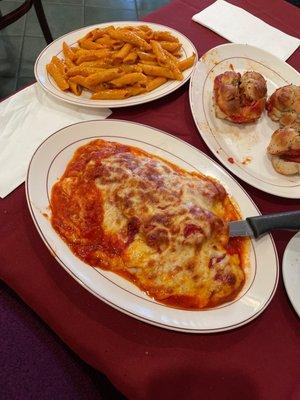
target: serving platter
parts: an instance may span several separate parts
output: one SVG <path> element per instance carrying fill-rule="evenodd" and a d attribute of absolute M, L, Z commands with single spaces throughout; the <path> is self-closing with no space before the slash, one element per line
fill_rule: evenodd
<path fill-rule="evenodd" d="M 269 53 L 253 46 L 238 44 L 226 44 L 215 47 L 202 56 L 194 69 L 190 82 L 189 95 L 191 111 L 198 130 L 203 139 L 212 152 L 225 167 L 244 181 L 265 192 L 287 198 L 300 198 L 300 175 L 284 176 L 275 171 L 267 154 L 266 149 L 270 141 L 272 133 L 279 128 L 279 124 L 272 121 L 265 111 L 259 120 L 255 123 L 240 125 L 216 118 L 213 105 L 213 83 L 216 76 L 228 70 L 233 70 L 242 74 L 247 71 L 255 71 L 261 73 L 267 81 L 268 97 L 278 88 L 290 84 L 300 85 L 300 76 L 298 72 L 286 63 Z"/>
<path fill-rule="evenodd" d="M 182 58 L 186 58 L 196 54 L 195 63 L 198 59 L 197 50 L 191 41 L 185 36 L 179 32 L 169 27 L 148 22 L 126 21 L 115 21 L 117 22 L 103 23 L 82 28 L 71 32 L 55 40 L 40 53 L 35 63 L 34 70 L 35 76 L 37 81 L 45 91 L 59 99 L 75 105 L 90 107 L 103 108 L 126 107 L 146 103 L 160 98 L 174 91 L 180 87 L 190 78 L 193 68 L 190 68 L 183 72 L 184 79 L 181 81 L 170 80 L 151 92 L 128 98 L 119 100 L 90 100 L 91 92 L 84 91 L 79 97 L 70 92 L 65 92 L 59 89 L 53 79 L 46 71 L 46 66 L 51 60 L 54 55 L 63 59 L 62 45 L 64 41 L 70 46 L 76 45 L 77 40 L 81 38 L 93 29 L 97 28 L 103 28 L 112 25 L 116 27 L 121 27 L 129 25 L 133 26 L 148 25 L 152 30 L 161 31 L 168 31 L 173 35 L 177 37 L 182 44 Z"/>
<path fill-rule="evenodd" d="M 247 278 L 244 288 L 236 299 L 219 307 L 198 311 L 181 310 L 156 302 L 128 281 L 113 273 L 88 266 L 75 256 L 53 229 L 49 220 L 49 200 L 52 186 L 63 173 L 68 162 L 76 149 L 94 139 L 99 138 L 135 146 L 168 160 L 190 171 L 199 171 L 220 181 L 239 206 L 243 217 L 258 215 L 259 211 L 247 193 L 224 169 L 202 152 L 183 141 L 169 134 L 148 126 L 120 120 L 93 120 L 70 125 L 54 133 L 39 146 L 31 159 L 26 179 L 26 193 L 28 205 L 34 223 L 41 237 L 51 253 L 66 271 L 80 284 L 101 300 L 122 312 L 145 322 L 168 329 L 192 333 L 206 333 L 222 331 L 236 328 L 249 322 L 258 316 L 269 304 L 276 290 L 278 279 L 278 258 L 272 236 L 267 235 L 258 240 L 251 240 L 250 267 L 246 272 Z"/>

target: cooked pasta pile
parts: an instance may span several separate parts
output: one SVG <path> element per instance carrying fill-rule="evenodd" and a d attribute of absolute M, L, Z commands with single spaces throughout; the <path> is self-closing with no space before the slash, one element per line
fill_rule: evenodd
<path fill-rule="evenodd" d="M 96 28 L 77 41 L 78 45 L 70 47 L 67 43 L 63 42 L 63 60 L 55 55 L 46 67 L 48 72 L 61 90 L 71 92 L 77 96 L 81 95 L 83 88 L 93 93 L 90 98 L 96 100 L 123 99 L 152 91 L 170 80 L 183 80 L 183 71 L 193 66 L 195 59 L 195 54 L 185 59 L 181 59 L 181 49 L 182 45 L 177 38 L 167 31 L 154 31 L 146 25 L 133 26 Z"/>

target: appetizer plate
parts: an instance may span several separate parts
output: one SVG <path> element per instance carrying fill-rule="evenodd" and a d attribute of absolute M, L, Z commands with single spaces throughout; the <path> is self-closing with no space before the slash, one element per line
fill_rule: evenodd
<path fill-rule="evenodd" d="M 127 21 L 115 21 L 117 22 L 104 23 L 85 27 L 71 32 L 55 40 L 42 51 L 38 57 L 35 63 L 34 71 L 36 79 L 42 87 L 46 91 L 59 99 L 75 105 L 90 107 L 103 108 L 109 107 L 110 108 L 131 106 L 146 103 L 155 100 L 168 94 L 174 91 L 180 87 L 190 78 L 193 68 L 190 68 L 183 72 L 184 79 L 181 81 L 168 81 L 164 84 L 151 92 L 128 98 L 119 100 L 90 100 L 91 93 L 84 90 L 81 96 L 77 96 L 72 93 L 63 91 L 59 89 L 54 81 L 46 71 L 46 66 L 51 60 L 53 56 L 63 58 L 62 46 L 64 41 L 70 46 L 76 45 L 77 40 L 81 38 L 90 31 L 96 27 L 101 28 L 111 25 L 118 27 L 130 25 L 132 26 L 147 25 L 153 30 L 167 31 L 177 37 L 182 44 L 182 58 L 186 58 L 196 54 L 195 61 L 195 65 L 198 59 L 197 51 L 194 45 L 187 37 L 175 30 L 166 26 L 147 22 Z"/>
<path fill-rule="evenodd" d="M 251 241 L 250 265 L 246 272 L 247 276 L 245 287 L 235 300 L 218 307 L 201 311 L 190 311 L 178 309 L 158 303 L 128 281 L 113 273 L 88 266 L 75 256 L 53 229 L 47 217 L 49 213 L 49 200 L 52 186 L 63 173 L 75 150 L 93 139 L 99 138 L 135 146 L 162 157 L 188 170 L 199 171 L 220 181 L 237 202 L 244 217 L 258 215 L 259 211 L 252 200 L 244 190 L 224 169 L 203 153 L 185 142 L 159 130 L 144 125 L 118 120 L 101 121 L 95 120 L 70 125 L 56 132 L 42 143 L 31 158 L 26 180 L 26 192 L 28 205 L 35 225 L 47 247 L 66 271 L 85 288 L 103 301 L 122 312 L 145 322 L 168 329 L 194 333 L 206 333 L 222 331 L 236 328 L 254 319 L 267 307 L 275 292 L 278 280 L 278 260 L 275 246 L 271 236 L 267 235 L 256 241 Z"/>
<path fill-rule="evenodd" d="M 223 165 L 244 181 L 265 192 L 288 198 L 300 198 L 300 176 L 284 176 L 275 171 L 267 154 L 266 149 L 270 141 L 272 134 L 280 125 L 272 121 L 265 111 L 257 123 L 240 125 L 216 118 L 213 105 L 213 83 L 216 76 L 228 70 L 234 70 L 241 73 L 251 70 L 261 73 L 267 81 L 268 97 L 279 87 L 290 84 L 300 85 L 300 76 L 298 72 L 286 63 L 271 54 L 253 46 L 238 44 L 226 44 L 215 47 L 203 55 L 195 67 L 191 78 L 189 96 L 192 113 L 199 132 L 206 144 Z"/>
<path fill-rule="evenodd" d="M 282 269 L 284 284 L 289 298 L 293 306 L 299 317 L 300 317 L 300 293 L 299 289 L 300 283 L 300 232 L 298 232 L 289 242 L 285 250 L 283 258 Z"/>

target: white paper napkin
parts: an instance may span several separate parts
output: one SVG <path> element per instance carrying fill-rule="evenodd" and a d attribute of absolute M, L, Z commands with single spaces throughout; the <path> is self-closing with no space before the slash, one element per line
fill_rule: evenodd
<path fill-rule="evenodd" d="M 286 60 L 297 49 L 300 44 L 300 40 L 281 31 L 273 27 L 239 7 L 233 5 L 223 0 L 218 0 L 202 11 L 196 14 L 191 19 L 210 29 L 233 43 L 239 43 L 253 45 L 269 52 L 281 59 Z"/>
<path fill-rule="evenodd" d="M 3 198 L 24 182 L 29 162 L 36 148 L 49 136 L 56 131 L 67 125 L 85 120 L 96 119 L 106 119 L 112 112 L 108 109 L 104 109 L 80 107 L 65 103 L 49 95 L 40 88 L 37 83 L 28 87 L 0 103 L 0 197 Z"/>

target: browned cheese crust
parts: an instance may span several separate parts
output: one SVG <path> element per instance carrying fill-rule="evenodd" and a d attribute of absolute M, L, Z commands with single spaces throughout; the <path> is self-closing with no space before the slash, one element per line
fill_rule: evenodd
<path fill-rule="evenodd" d="M 277 172 L 284 175 L 292 175 L 300 173 L 300 132 L 292 127 L 284 127 L 275 131 L 272 136 L 270 143 L 267 149 L 268 152 L 271 156 L 272 165 Z"/>
<path fill-rule="evenodd" d="M 292 85 L 287 85 L 276 90 L 270 97 L 267 102 L 266 107 L 269 116 L 273 121 L 278 122 L 282 126 L 291 126 L 296 129 L 300 131 L 300 86 Z"/>
<path fill-rule="evenodd" d="M 214 81 L 214 103 L 216 116 L 219 118 L 228 120 L 232 122 L 240 124 L 254 122 L 260 117 L 265 107 L 267 90 L 266 82 L 262 75 L 253 71 L 248 71 L 242 75 L 239 73 L 232 71 L 226 71 L 226 72 L 217 76 Z"/>

